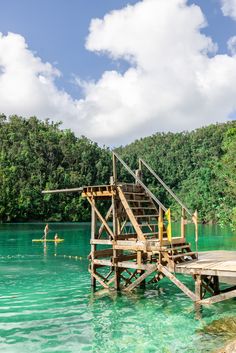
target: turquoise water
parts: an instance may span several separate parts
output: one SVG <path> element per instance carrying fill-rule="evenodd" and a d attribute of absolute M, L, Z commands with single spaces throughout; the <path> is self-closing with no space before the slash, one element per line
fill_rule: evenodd
<path fill-rule="evenodd" d="M 148 286 L 146 290 L 139 290 L 129 295 L 102 291 L 97 294 L 92 294 L 90 288 L 90 277 L 87 270 L 88 262 L 90 228 L 90 224 L 50 224 L 52 237 L 56 232 L 66 241 L 56 246 L 52 242 L 45 248 L 43 244 L 32 244 L 32 239 L 42 237 L 43 224 L 20 224 L 0 225 L 0 352 L 8 353 L 49 352 L 71 353 L 86 352 L 96 352 L 111 353 L 120 352 L 151 353 L 210 352 L 224 343 L 225 336 L 204 334 L 199 331 L 204 326 L 219 318 L 236 316 L 236 300 L 229 300 L 203 309 L 202 319 L 196 320 L 193 303 L 171 283 L 165 279 L 158 285 Z M 216 226 L 202 226 L 200 229 L 199 250 L 219 249 L 236 250 L 236 235 L 225 229 L 221 229 Z M 67 257 L 69 255 L 82 257 L 78 260 Z M 186 279 L 186 283 L 191 286 L 193 281 Z M 194 242 L 190 234 L 189 240 Z M 193 233 L 190 226 L 189 232 Z"/>

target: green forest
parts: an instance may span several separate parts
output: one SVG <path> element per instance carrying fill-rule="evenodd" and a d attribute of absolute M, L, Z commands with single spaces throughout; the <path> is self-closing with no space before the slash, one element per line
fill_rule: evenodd
<path fill-rule="evenodd" d="M 72 131 L 61 129 L 60 123 L 54 123 L 48 120 L 42 121 L 34 117 L 28 119 L 21 117 L 0 115 L 0 222 L 9 222 L 34 220 L 55 221 L 88 221 L 90 217 L 90 208 L 86 201 L 78 193 L 66 194 L 42 195 L 41 191 L 45 189 L 71 188 L 86 185 L 99 185 L 108 183 L 112 172 L 111 149 L 101 146 L 85 137 L 76 137 Z M 198 209 L 200 221 L 205 223 L 212 222 L 231 226 L 236 229 L 236 122 L 232 121 L 227 123 L 210 125 L 190 132 L 172 133 L 159 133 L 137 140 L 126 146 L 122 146 L 115 149 L 133 170 L 138 169 L 138 157 L 143 158 L 188 207 L 193 210 Z M 165 205 L 172 208 L 174 217 L 179 213 L 174 203 L 163 190 L 148 173 L 143 173 L 144 181 Z M 132 181 L 121 168 L 119 175 L 123 180 Z"/>

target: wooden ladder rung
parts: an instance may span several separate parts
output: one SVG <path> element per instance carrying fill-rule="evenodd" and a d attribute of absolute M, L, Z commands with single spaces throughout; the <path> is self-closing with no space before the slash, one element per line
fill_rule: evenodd
<path fill-rule="evenodd" d="M 148 203 L 152 204 L 152 201 L 149 199 L 144 200 L 144 199 L 139 200 L 127 199 L 125 199 L 129 202 L 140 203 Z"/>
<path fill-rule="evenodd" d="M 149 235 L 158 235 L 158 233 L 156 232 L 152 232 L 150 233 L 143 233 L 144 236 Z"/>
<path fill-rule="evenodd" d="M 128 194 L 137 195 L 141 195 L 146 196 L 146 194 L 141 192 L 134 192 L 124 191 L 124 194 Z"/>
<path fill-rule="evenodd" d="M 179 250 L 183 249 L 190 248 L 190 244 L 186 245 L 178 246 L 175 247 L 169 248 L 166 250 L 171 251 Z"/>
<path fill-rule="evenodd" d="M 156 210 L 156 208 L 154 207 L 129 207 L 133 210 Z"/>
<path fill-rule="evenodd" d="M 168 256 L 172 259 L 175 259 L 183 257 L 196 255 L 196 252 L 185 252 L 187 253 L 183 253 L 175 255 L 170 255 Z"/>
<path fill-rule="evenodd" d="M 158 215 L 156 214 L 152 215 L 154 214 L 148 214 L 146 215 L 134 215 L 135 218 L 151 218 L 156 217 L 157 219 Z"/>
<path fill-rule="evenodd" d="M 158 227 L 158 224 L 149 224 L 145 223 L 147 224 L 139 224 L 139 225 L 141 228 L 146 227 L 150 228 L 151 227 Z"/>

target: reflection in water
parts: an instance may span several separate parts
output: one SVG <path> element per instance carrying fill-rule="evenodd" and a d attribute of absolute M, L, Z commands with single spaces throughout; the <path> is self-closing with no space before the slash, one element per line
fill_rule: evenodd
<path fill-rule="evenodd" d="M 43 248 L 44 250 L 44 257 L 46 257 L 47 253 L 47 244 L 45 240 L 44 242 Z"/>

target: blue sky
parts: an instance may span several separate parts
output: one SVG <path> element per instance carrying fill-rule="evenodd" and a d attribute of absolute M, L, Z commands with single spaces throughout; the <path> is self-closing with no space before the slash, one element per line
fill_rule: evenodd
<path fill-rule="evenodd" d="M 122 72 L 128 65 L 120 59 L 118 63 L 109 59 L 104 55 L 97 55 L 85 49 L 85 39 L 88 34 L 89 25 L 92 18 L 101 18 L 107 13 L 113 10 L 122 8 L 128 4 L 134 4 L 139 1 L 135 0 L 66 0 L 0 0 L 0 30 L 4 35 L 8 32 L 18 33 L 24 36 L 31 50 L 35 51 L 43 60 L 51 63 L 55 63 L 64 76 L 58 80 L 58 86 L 68 91 L 76 98 L 80 93 L 79 88 L 72 84 L 73 74 L 80 76 L 83 79 L 98 79 L 104 70 L 110 70 L 115 69 Z M 211 37 L 219 44 L 219 52 L 224 53 L 227 51 L 227 42 L 228 38 L 236 34 L 236 23 L 222 14 L 219 0 L 200 0 L 196 1 L 188 1 L 189 5 L 193 3 L 199 5 L 203 11 L 209 25 L 202 31 Z"/>
<path fill-rule="evenodd" d="M 95 41 L 91 45 L 90 51 L 85 48 L 85 41 L 89 34 L 89 27 L 92 19 L 97 18 L 103 19 L 104 16 L 114 10 L 119 10 L 129 5 L 134 6 L 139 1 L 133 0 L 69 0 L 39 0 L 0 0 L 0 31 L 5 37 L 9 31 L 19 35 L 24 39 L 29 51 L 33 56 L 38 57 L 44 63 L 48 62 L 62 73 L 60 77 L 55 76 L 51 80 L 57 90 L 66 92 L 75 106 L 81 97 L 85 97 L 84 107 L 79 107 L 79 112 L 83 117 L 79 122 L 90 119 L 89 112 L 94 105 L 94 101 L 89 107 L 85 100 L 91 101 L 91 96 L 97 95 L 99 89 L 98 85 L 94 87 L 84 88 L 74 83 L 75 77 L 87 83 L 98 82 L 105 72 L 113 71 L 124 76 L 128 69 L 134 66 L 132 60 L 126 60 L 127 56 L 120 47 L 114 49 L 112 43 L 107 44 L 103 47 L 96 47 Z M 218 46 L 217 55 L 226 54 L 230 59 L 227 41 L 236 35 L 236 22 L 232 17 L 222 15 L 222 0 L 189 0 L 184 6 L 188 9 L 192 3 L 199 6 L 208 23 L 207 27 L 201 29 L 200 33 L 208 35 Z M 113 134 L 108 130 L 109 120 L 106 116 L 102 123 L 107 131 L 105 135 L 94 134 L 88 135 L 102 143 L 126 143 L 131 139 L 141 137 L 159 130 L 181 130 L 185 127 L 183 123 L 178 124 L 177 118 L 167 126 L 163 123 L 159 129 L 160 121 L 151 128 L 143 129 L 144 122 L 150 119 L 143 114 L 143 122 L 141 115 L 137 122 L 139 129 L 132 124 L 127 128 L 128 133 L 125 139 L 118 137 L 125 133 L 121 130 L 118 135 L 111 138 L 107 137 Z M 19 109 L 19 113 L 27 115 L 35 114 L 45 118 L 49 116 L 53 119 L 58 120 L 60 116 L 49 109 L 41 112 L 31 106 L 27 111 Z M 216 121 L 223 121 L 228 118 L 233 118 L 235 109 L 232 105 L 221 112 L 225 117 L 216 117 Z M 199 118 L 199 123 L 186 124 L 186 128 L 189 129 L 213 122 L 213 118 L 205 121 Z M 94 36 L 103 40 L 106 36 L 105 21 L 103 21 L 103 30 L 97 28 Z M 97 110 L 93 110 L 93 114 L 97 115 L 96 120 L 102 119 L 103 113 L 100 105 Z M 154 108 L 156 116 L 165 116 L 165 111 Z M 86 123 L 79 133 L 86 134 L 90 125 Z M 110 25 L 112 30 L 114 29 L 114 42 L 120 34 Z M 73 129 L 74 125 L 65 121 L 65 126 Z M 126 108 L 124 115 L 135 114 L 135 110 L 128 112 Z M 208 53 L 209 59 L 217 54 L 213 51 Z M 163 0 L 156 0 L 156 3 L 160 2 L 160 6 L 165 7 Z M 111 111 L 111 107 L 103 107 L 105 111 Z M 181 111 L 191 110 L 190 107 L 185 107 Z M 18 113 L 9 109 L 6 113 Z M 114 101 L 114 108 L 120 104 Z M 209 109 L 209 114 L 213 114 L 214 110 Z M 189 11 L 197 18 L 196 13 Z M 0 110 L 6 109 L 2 108 L 0 99 Z M 103 52 L 109 52 L 110 57 Z M 118 112 L 115 120 L 119 119 Z M 233 91 L 228 94 L 233 96 Z M 157 12 L 157 24 L 158 22 L 158 10 Z M 110 16 L 112 20 L 116 16 Z M 117 49 L 120 54 L 116 55 Z M 224 0 L 231 2 L 235 0 Z M 183 103 L 179 102 L 178 107 Z M 125 33 L 121 34 L 125 38 Z M 171 25 L 169 29 L 171 33 Z"/>
<path fill-rule="evenodd" d="M 83 79 L 98 79 L 101 74 L 104 70 L 117 68 L 117 64 L 104 56 L 97 56 L 85 49 L 85 39 L 88 34 L 89 25 L 92 18 L 101 18 L 110 11 L 124 7 L 128 4 L 133 4 L 138 1 L 112 0 L 51 0 L 0 0 L 0 30 L 4 35 L 8 32 L 18 33 L 24 36 L 31 50 L 35 51 L 43 60 L 55 64 L 63 74 L 62 78 L 58 80 L 59 87 L 63 88 L 70 92 L 75 97 L 80 94 L 78 87 L 76 88 L 71 82 L 74 74 L 78 75 Z M 126 67 L 125 62 L 120 62 L 119 70 L 122 70 L 122 63 Z"/>

